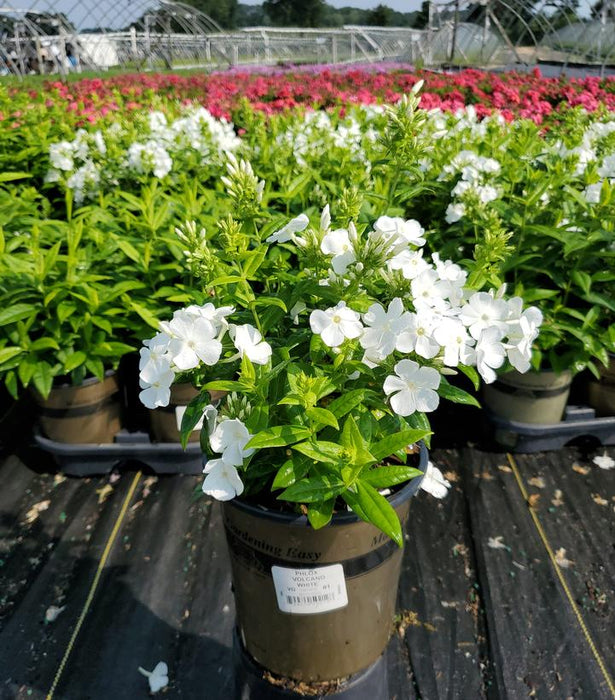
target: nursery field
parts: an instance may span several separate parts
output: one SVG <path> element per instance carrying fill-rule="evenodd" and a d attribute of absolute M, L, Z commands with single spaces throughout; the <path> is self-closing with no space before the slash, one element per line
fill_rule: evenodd
<path fill-rule="evenodd" d="M 405 539 L 387 496 L 418 475 L 411 446 L 423 442 L 431 452 L 421 492 L 412 500 L 393 638 L 386 653 L 392 698 L 614 698 L 615 528 L 615 77 L 548 78 L 532 73 L 430 72 L 383 64 L 376 67 L 239 70 L 210 74 L 143 74 L 47 83 L 0 84 L 0 698 L 72 698 L 145 697 L 157 662 L 168 664 L 167 697 L 229 698 L 232 694 L 234 602 L 218 503 L 239 496 L 305 516 L 316 531 L 347 509 L 400 545 Z M 87 405 L 111 411 L 109 435 L 89 438 L 50 433 L 67 413 L 56 393 L 111 382 L 110 395 Z M 207 476 L 161 475 L 154 461 L 120 458 L 112 472 L 91 450 L 180 450 L 180 430 Z M 539 401 L 556 398 L 558 408 L 519 418 L 482 404 L 499 391 L 505 408 L 537 390 L 505 382 L 537 376 L 555 378 Z M 513 454 L 520 426 L 531 425 L 551 451 Z M 66 476 L 44 446 L 62 451 L 90 450 L 74 476 Z M 154 416 L 171 415 L 173 438 L 156 436 Z M 173 391 L 193 391 L 182 404 Z"/>

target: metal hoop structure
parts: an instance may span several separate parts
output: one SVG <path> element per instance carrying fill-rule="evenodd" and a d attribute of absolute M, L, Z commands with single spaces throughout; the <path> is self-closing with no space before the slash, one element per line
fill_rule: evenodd
<path fill-rule="evenodd" d="M 431 67 L 472 66 L 490 68 L 526 68 L 539 64 L 544 71 L 556 74 L 563 71 L 601 74 L 615 72 L 615 0 L 434 0 L 424 5 L 423 29 L 346 26 L 340 29 L 305 29 L 258 27 L 225 33 L 212 19 L 190 5 L 169 0 L 6 0 L 0 7 L 0 74 L 60 73 L 113 69 L 156 70 L 195 67 L 211 68 L 253 64 L 339 63 L 399 61 Z"/>

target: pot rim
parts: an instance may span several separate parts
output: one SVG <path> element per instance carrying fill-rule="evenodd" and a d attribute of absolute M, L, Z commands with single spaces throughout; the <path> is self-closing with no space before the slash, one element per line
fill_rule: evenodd
<path fill-rule="evenodd" d="M 298 526 L 311 526 L 306 515 L 301 515 L 270 510 L 263 506 L 250 504 L 237 498 L 223 502 L 223 506 L 235 508 L 251 515 L 284 524 Z M 420 455 L 418 468 L 422 470 L 423 474 L 413 478 L 398 491 L 386 499 L 394 509 L 408 500 L 418 492 L 426 472 L 428 461 L 428 450 L 423 441 L 419 442 Z M 349 511 L 334 514 L 328 526 L 344 525 L 362 520 L 354 513 Z"/>

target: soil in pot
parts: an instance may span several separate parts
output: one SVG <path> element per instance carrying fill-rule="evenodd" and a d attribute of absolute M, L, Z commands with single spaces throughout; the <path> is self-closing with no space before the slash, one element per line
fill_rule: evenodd
<path fill-rule="evenodd" d="M 402 550 L 376 527 L 361 520 L 351 512 L 335 514 L 330 525 L 317 531 L 310 527 L 306 517 L 263 509 L 236 499 L 223 504 L 224 523 L 231 559 L 238 628 L 242 645 L 254 660 L 273 674 L 309 683 L 329 681 L 350 676 L 370 666 L 381 656 L 389 640 L 393 627 Z M 389 498 L 403 524 L 407 521 L 411 496 L 419 490 L 420 476 Z M 422 448 L 420 468 L 424 471 L 427 465 L 427 450 Z"/>
<path fill-rule="evenodd" d="M 48 398 L 44 399 L 35 392 L 35 399 L 39 409 L 39 422 L 44 435 L 54 441 L 73 444 L 107 444 L 113 442 L 115 435 L 121 430 L 121 405 L 118 379 L 116 373 L 108 373 L 102 382 L 95 378 L 86 379 L 81 385 L 76 386 L 65 384 L 53 387 Z"/>
<path fill-rule="evenodd" d="M 568 371 L 557 373 L 550 371 L 521 373 L 514 371 L 503 374 L 492 384 L 484 385 L 482 395 L 484 406 L 499 417 L 518 422 L 534 424 L 552 424 L 561 422 L 568 400 L 573 375 Z"/>

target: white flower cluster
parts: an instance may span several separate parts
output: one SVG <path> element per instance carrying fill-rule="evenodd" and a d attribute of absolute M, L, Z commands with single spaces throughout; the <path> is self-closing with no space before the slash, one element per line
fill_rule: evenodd
<path fill-rule="evenodd" d="M 360 274 L 363 270 L 360 260 L 366 258 L 368 250 L 379 250 L 384 256 L 384 264 L 389 271 L 399 271 L 410 283 L 411 294 L 406 309 L 402 298 L 393 299 L 386 310 L 378 302 L 362 315 L 348 307 L 343 300 L 330 309 L 311 311 L 310 322 L 312 331 L 320 336 L 328 347 L 337 348 L 346 340 L 358 339 L 364 351 L 363 362 L 372 367 L 380 364 L 395 351 L 414 354 L 427 360 L 438 358 L 449 368 L 461 364 L 475 366 L 485 382 L 494 382 L 497 370 L 507 361 L 521 373 L 530 368 L 531 347 L 542 321 L 542 314 L 535 306 L 524 310 L 521 297 L 504 300 L 503 293 L 472 292 L 466 289 L 467 273 L 458 265 L 433 254 L 431 263 L 423 258 L 424 230 L 417 221 L 385 216 L 379 218 L 362 241 L 352 223 L 347 229 L 330 230 L 330 213 L 326 205 L 320 219 L 321 251 L 332 259 L 329 279 L 338 280 L 352 270 Z M 421 368 L 413 361 L 405 359 L 398 364 L 406 385 L 431 389 L 427 400 L 418 402 L 411 398 L 412 390 L 403 393 L 403 407 L 396 401 L 404 416 L 416 411 L 433 411 L 438 402 L 439 373 L 429 368 Z M 268 238 L 270 243 L 291 241 L 303 248 L 307 242 L 296 234 L 308 227 L 309 219 L 303 213 Z M 419 377 L 429 377 L 425 386 Z"/>
<path fill-rule="evenodd" d="M 501 169 L 500 163 L 495 159 L 482 156 L 470 150 L 463 150 L 454 157 L 450 164 L 445 165 L 438 179 L 440 181 L 460 176 L 451 192 L 452 203 L 448 205 L 445 216 L 446 223 L 453 223 L 460 220 L 465 215 L 465 206 L 463 202 L 463 196 L 472 191 L 484 205 L 501 197 L 501 190 L 492 184 L 493 176 L 497 176 Z"/>
<path fill-rule="evenodd" d="M 302 120 L 296 120 L 276 138 L 277 145 L 287 151 L 299 166 L 304 168 L 325 156 L 330 157 L 333 149 L 337 150 L 338 154 L 346 156 L 349 161 L 361 164 L 367 174 L 371 168 L 371 162 L 366 150 L 378 139 L 378 124 L 384 125 L 384 109 L 371 106 L 358 110 L 357 117 L 351 114 L 336 122 L 325 111 L 307 111 Z"/>
<path fill-rule="evenodd" d="M 100 130 L 91 133 L 79 128 L 73 141 L 63 141 L 50 144 L 49 153 L 51 167 L 46 176 L 46 182 L 56 182 L 65 181 L 67 188 L 73 191 L 75 203 L 80 204 L 87 198 L 93 197 L 98 191 L 101 181 L 101 168 L 99 162 L 107 154 L 107 149 L 103 135 Z"/>
<path fill-rule="evenodd" d="M 170 389 L 176 374 L 194 369 L 201 365 L 214 366 L 220 359 L 223 348 L 222 341 L 228 333 L 237 351 L 237 357 L 247 356 L 254 364 L 266 364 L 271 356 L 271 346 L 262 340 L 261 332 L 249 324 L 239 325 L 229 323 L 227 317 L 234 313 L 234 308 L 229 306 L 217 308 L 210 302 L 202 306 L 193 305 L 175 312 L 171 321 L 160 322 L 160 332 L 150 339 L 145 341 L 140 351 L 139 377 L 141 389 L 140 400 L 147 407 L 151 409 L 168 405 L 170 400 Z"/>
<path fill-rule="evenodd" d="M 326 310 L 313 310 L 310 316 L 311 329 L 328 347 L 337 348 L 347 340 L 358 340 L 364 351 L 363 362 L 372 368 L 379 365 L 396 351 L 402 354 L 411 353 L 428 361 L 438 357 L 446 367 L 455 367 L 461 364 L 475 366 L 486 384 L 496 380 L 496 371 L 507 360 L 520 372 L 528 371 L 532 344 L 542 320 L 541 312 L 535 306 L 522 311 L 522 300 L 517 297 L 505 300 L 487 292 L 475 292 L 456 305 L 450 304 L 450 298 L 436 291 L 443 280 L 438 276 L 431 287 L 433 295 L 424 295 L 414 312 L 406 310 L 400 297 L 393 299 L 387 309 L 376 302 L 365 314 L 359 314 L 342 302 Z M 430 412 L 435 410 L 439 402 L 440 371 L 432 367 L 423 367 L 413 360 L 404 357 L 394 366 L 395 374 L 386 378 L 383 388 L 386 395 L 391 395 L 391 406 L 398 415 L 407 416 L 417 411 Z"/>
<path fill-rule="evenodd" d="M 190 153 L 197 153 L 201 163 L 218 163 L 223 161 L 226 154 L 234 153 L 242 142 L 235 133 L 233 124 L 223 119 L 215 119 L 204 107 L 189 107 L 180 118 L 170 122 L 162 112 L 152 112 L 148 117 L 149 131 L 145 129 L 144 138 L 125 146 L 120 145 L 129 133 L 116 124 L 108 128 L 104 134 L 99 130 L 92 133 L 80 129 L 73 140 L 53 143 L 48 147 L 51 167 L 46 176 L 47 182 L 61 182 L 72 192 L 77 205 L 95 196 L 103 185 L 116 185 L 119 178 L 136 173 L 162 179 L 174 169 L 181 169 L 184 156 Z"/>

